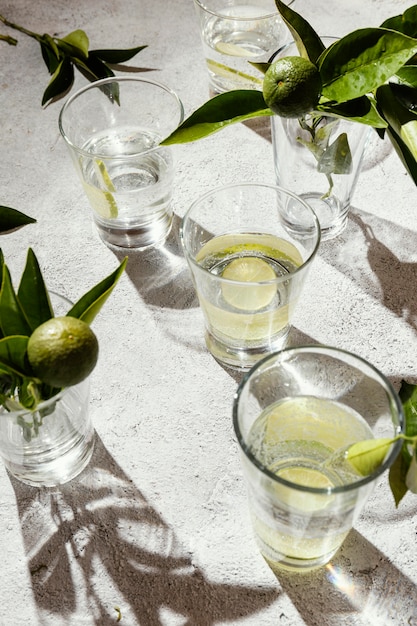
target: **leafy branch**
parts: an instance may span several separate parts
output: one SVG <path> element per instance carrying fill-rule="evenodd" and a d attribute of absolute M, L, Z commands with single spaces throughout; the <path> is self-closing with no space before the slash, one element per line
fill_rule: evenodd
<path fill-rule="evenodd" d="M 40 402 L 56 395 L 61 390 L 52 388 L 36 378 L 30 366 L 27 356 L 27 347 L 30 336 L 36 328 L 54 316 L 49 293 L 33 250 L 29 248 L 24 269 L 17 291 L 13 286 L 9 269 L 0 251 L 0 403 L 7 410 L 25 409 L 34 410 Z M 91 324 L 117 283 L 127 263 L 127 256 L 115 271 L 97 284 L 79 299 L 66 314 Z"/>
<path fill-rule="evenodd" d="M 321 77 L 322 89 L 315 113 L 365 124 L 374 128 L 382 136 L 386 133 L 411 177 L 417 183 L 417 5 L 406 10 L 403 14 L 388 19 L 378 28 L 362 28 L 345 35 L 327 48 L 312 26 L 300 15 L 280 0 L 275 0 L 277 8 L 293 37 L 300 55 L 308 59 L 317 66 Z M 273 116 L 273 112 L 267 105 L 260 90 L 237 90 L 218 95 L 198 108 L 162 143 L 166 145 L 198 140 L 235 123 L 261 116 Z M 253 64 L 261 72 L 266 73 L 271 63 Z"/>
<path fill-rule="evenodd" d="M 78 70 L 91 82 L 104 78 L 115 76 L 111 66 L 124 63 L 148 46 L 144 45 L 128 49 L 109 49 L 89 50 L 89 38 L 83 30 L 78 29 L 61 38 L 55 37 L 48 34 L 39 34 L 7 20 L 4 16 L 0 15 L 0 21 L 6 26 L 22 33 L 36 40 L 40 45 L 42 57 L 51 77 L 42 97 L 42 106 L 58 99 L 70 90 L 74 81 L 74 67 Z M 17 40 L 11 37 L 0 35 L 0 41 L 4 41 L 10 45 L 17 45 Z"/>

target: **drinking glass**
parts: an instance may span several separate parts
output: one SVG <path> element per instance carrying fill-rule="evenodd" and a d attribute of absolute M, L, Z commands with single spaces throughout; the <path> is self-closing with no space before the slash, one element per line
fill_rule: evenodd
<path fill-rule="evenodd" d="M 262 89 L 263 75 L 252 67 L 249 62 L 267 62 L 272 53 L 278 50 L 288 38 L 288 31 L 277 10 L 274 0 L 194 0 L 198 18 L 202 43 L 211 87 L 216 94 L 235 89 Z"/>
<path fill-rule="evenodd" d="M 368 362 L 356 355 L 336 348 L 318 345 L 289 348 L 268 356 L 256 364 L 240 384 L 234 399 L 233 415 L 234 427 L 240 449 L 254 531 L 262 554 L 273 569 L 283 568 L 303 572 L 327 564 L 339 548 L 357 519 L 376 483 L 395 460 L 401 448 L 401 440 L 392 444 L 384 460 L 378 468 L 367 476 L 360 475 L 346 459 L 346 451 L 350 445 L 363 440 L 382 437 L 394 437 L 404 430 L 404 418 L 401 401 L 386 377 Z"/>
<path fill-rule="evenodd" d="M 289 331 L 294 309 L 301 295 L 302 287 L 320 242 L 320 231 L 317 219 L 311 208 L 294 194 L 276 186 L 254 183 L 230 185 L 212 190 L 196 200 L 183 218 L 180 234 L 186 258 L 190 268 L 205 321 L 205 338 L 208 349 L 219 362 L 237 369 L 247 369 L 264 355 L 285 345 Z"/>
<path fill-rule="evenodd" d="M 167 86 L 147 79 L 126 77 L 118 78 L 111 77 L 90 84 L 76 92 L 64 105 L 59 116 L 59 127 L 91 205 L 94 222 L 103 241 L 112 247 L 141 249 L 162 244 L 170 231 L 173 213 L 171 203 L 174 168 L 171 148 L 158 145 L 183 121 L 183 107 L 177 95 Z"/>

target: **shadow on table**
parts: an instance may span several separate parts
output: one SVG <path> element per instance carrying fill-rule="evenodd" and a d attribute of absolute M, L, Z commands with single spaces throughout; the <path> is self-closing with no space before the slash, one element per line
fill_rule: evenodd
<path fill-rule="evenodd" d="M 349 215 L 348 225 L 342 235 L 331 241 L 323 243 L 320 250 L 320 256 L 346 276 L 355 281 L 363 291 L 380 301 L 397 316 L 417 331 L 417 262 L 402 261 L 393 250 L 400 251 L 403 259 L 416 258 L 415 232 L 406 230 L 391 222 L 354 208 Z"/>
<path fill-rule="evenodd" d="M 380 551 L 355 530 L 352 530 L 338 555 L 325 567 L 309 574 L 278 573 L 276 578 L 300 614 L 306 626 L 368 626 L 372 625 L 385 626 L 417 626 L 417 607 L 415 603 L 417 588 L 415 584 L 389 561 Z"/>
<path fill-rule="evenodd" d="M 255 588 L 210 582 L 177 540 L 173 531 L 119 467 L 98 438 L 94 454 L 89 467 L 74 481 L 57 489 L 34 489 L 11 478 L 15 490 L 28 564 L 32 579 L 33 593 L 43 624 L 73 623 L 79 614 L 83 616 L 79 623 L 106 626 L 115 623 L 120 615 L 130 624 L 135 623 L 145 626 L 157 626 L 167 622 L 161 618 L 163 614 L 173 615 L 176 623 L 203 626 L 234 620 L 255 613 L 276 600 L 280 593 L 278 588 Z"/>

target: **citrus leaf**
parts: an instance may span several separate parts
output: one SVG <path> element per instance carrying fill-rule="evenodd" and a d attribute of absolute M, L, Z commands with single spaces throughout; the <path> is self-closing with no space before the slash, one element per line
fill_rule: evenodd
<path fill-rule="evenodd" d="M 382 23 L 381 27 L 384 28 L 394 30 L 402 33 L 411 37 L 417 37 L 417 6 L 412 6 L 403 13 L 403 14 L 389 18 Z"/>
<path fill-rule="evenodd" d="M 399 504 L 408 491 L 406 484 L 406 477 L 409 465 L 404 456 L 402 451 L 396 458 L 389 471 L 389 483 L 391 491 L 393 495 L 396 507 L 398 507 Z M 406 444 L 402 445 L 404 450 Z"/>
<path fill-rule="evenodd" d="M 0 296 L 0 325 L 4 337 L 12 335 L 17 335 L 30 336 L 31 332 L 31 327 L 28 321 L 12 286 L 9 270 L 5 264 L 3 264 L 3 275 Z"/>
<path fill-rule="evenodd" d="M 2 233 L 7 232 L 25 225 L 36 222 L 36 219 L 32 218 L 17 210 L 9 207 L 4 206 L 0 206 L 0 232 Z"/>
<path fill-rule="evenodd" d="M 129 257 L 125 257 L 117 269 L 80 298 L 74 305 L 66 315 L 78 318 L 89 324 L 91 324 L 94 319 L 113 290 L 124 270 Z"/>
<path fill-rule="evenodd" d="M 53 38 L 49 35 L 45 34 L 40 41 L 40 44 L 42 56 L 50 74 L 54 73 L 58 66 L 60 61 L 60 56 L 58 48 Z"/>
<path fill-rule="evenodd" d="M 318 62 L 322 84 L 322 95 L 336 102 L 344 102 L 364 95 L 383 84 L 401 68 L 403 64 L 417 52 L 417 41 L 400 33 L 380 28 L 363 28 L 355 31 L 338 40 L 325 50 Z"/>
<path fill-rule="evenodd" d="M 402 82 L 407 84 L 417 89 L 417 65 L 405 64 L 401 69 L 397 71 L 396 75 Z"/>
<path fill-rule="evenodd" d="M 412 493 L 417 494 L 417 469 L 416 448 L 414 451 L 406 476 L 405 482 L 407 487 Z"/>
<path fill-rule="evenodd" d="M 32 332 L 38 326 L 49 319 L 54 315 L 47 289 L 36 257 L 32 249 L 28 248 L 26 264 L 22 275 L 18 291 L 18 298 L 30 325 Z"/>
<path fill-rule="evenodd" d="M 74 59 L 74 63 L 81 73 L 91 82 L 104 78 L 114 76 L 114 72 L 104 63 L 98 58 L 93 56 L 89 56 L 88 59 Z"/>
<path fill-rule="evenodd" d="M 17 374 L 18 376 L 23 377 L 30 375 L 30 370 L 26 356 L 28 337 L 16 335 L 14 336 L 10 336 L 0 339 L 0 368 L 2 372 L 8 372 L 13 378 Z"/>
<path fill-rule="evenodd" d="M 411 437 L 417 436 L 417 385 L 410 384 L 403 380 L 399 392 L 399 396 L 403 405 L 405 416 L 405 432 L 406 436 Z"/>
<path fill-rule="evenodd" d="M 235 90 L 220 94 L 208 101 L 199 108 L 189 117 L 167 138 L 160 145 L 166 145 L 190 142 L 200 139 L 220 130 L 229 125 L 256 117 L 273 115 L 272 111 L 268 108 L 260 91 L 254 90 Z"/>
<path fill-rule="evenodd" d="M 74 78 L 74 72 L 71 60 L 66 56 L 59 64 L 52 77 L 43 95 L 42 106 L 52 99 L 62 95 L 72 86 Z"/>
<path fill-rule="evenodd" d="M 73 57 L 84 59 L 88 57 L 88 53 L 89 41 L 87 34 L 82 30 L 78 29 L 63 37 L 65 38 L 55 40 L 59 48 L 68 54 Z"/>
<path fill-rule="evenodd" d="M 325 48 L 323 43 L 318 35 L 309 23 L 300 15 L 280 0 L 276 0 L 276 5 L 279 12 L 285 23 L 289 29 L 297 46 L 300 55 L 308 59 L 316 65 L 318 59 Z"/>
<path fill-rule="evenodd" d="M 346 454 L 346 458 L 359 474 L 366 476 L 372 473 L 381 465 L 390 449 L 391 445 L 398 440 L 398 436 L 394 438 L 385 438 L 365 440 L 356 443 L 350 446 Z"/>
<path fill-rule="evenodd" d="M 316 108 L 319 111 L 331 116 L 365 124 L 377 128 L 387 128 L 387 123 L 377 110 L 375 102 L 367 96 L 363 96 L 346 102 L 335 104 L 324 99 L 319 104 Z"/>
<path fill-rule="evenodd" d="M 144 45 L 133 48 L 127 49 L 111 49 L 107 50 L 103 49 L 95 50 L 90 50 L 89 55 L 91 57 L 96 57 L 102 61 L 106 63 L 115 64 L 123 63 L 131 59 L 137 54 L 144 49 L 148 47 L 147 45 Z"/>

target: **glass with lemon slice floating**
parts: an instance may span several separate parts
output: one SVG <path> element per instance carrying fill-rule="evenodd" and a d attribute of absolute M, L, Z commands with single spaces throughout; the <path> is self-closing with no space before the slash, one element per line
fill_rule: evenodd
<path fill-rule="evenodd" d="M 183 119 L 183 107 L 176 94 L 166 86 L 147 79 L 126 77 L 120 78 L 114 77 L 95 82 L 81 89 L 66 102 L 60 113 L 59 125 L 93 211 L 93 218 L 100 236 L 106 244 L 120 248 L 142 249 L 163 243 L 170 230 L 173 213 L 171 203 L 174 168 L 171 149 L 158 144 L 171 133 Z"/>
<path fill-rule="evenodd" d="M 372 473 L 366 476 L 360 475 L 346 458 L 347 448 L 357 442 L 386 436 L 392 437 L 403 431 L 404 419 L 401 403 L 390 382 L 371 365 L 356 355 L 334 348 L 322 346 L 306 346 L 286 349 L 262 359 L 246 376 L 235 394 L 233 414 L 235 432 L 240 446 L 243 467 L 248 489 L 249 502 L 255 535 L 263 555 L 272 568 L 284 568 L 299 571 L 308 571 L 328 563 L 340 547 L 355 522 L 378 479 L 393 462 L 398 454 L 401 442 L 393 444 L 381 465 Z"/>
<path fill-rule="evenodd" d="M 205 319 L 207 347 L 217 360 L 233 368 L 248 369 L 266 353 L 282 348 L 286 343 L 294 308 L 300 296 L 305 277 L 319 245 L 320 233 L 317 219 L 312 209 L 295 195 L 277 187 L 261 184 L 248 183 L 231 185 L 213 190 L 195 201 L 184 217 L 181 229 L 181 237 L 186 257 L 192 273 L 198 297 Z"/>
<path fill-rule="evenodd" d="M 262 89 L 263 76 L 252 67 L 249 62 L 266 62 L 269 58 L 288 38 L 288 32 L 276 8 L 274 0 L 194 0 L 199 22 L 201 38 L 211 87 L 216 94 L 235 89 Z"/>

